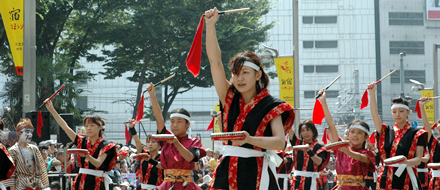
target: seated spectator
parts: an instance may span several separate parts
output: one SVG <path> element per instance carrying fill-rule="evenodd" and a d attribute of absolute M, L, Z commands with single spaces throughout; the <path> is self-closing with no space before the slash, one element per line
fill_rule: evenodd
<path fill-rule="evenodd" d="M 53 190 L 61 190 L 61 187 L 59 182 L 57 181 L 55 181 L 50 184 L 50 189 Z"/>
<path fill-rule="evenodd" d="M 220 157 L 220 153 L 217 149 L 215 152 L 214 150 L 213 159 L 212 157 L 208 164 L 208 168 L 210 172 L 213 172 L 215 169 L 218 163 L 219 155 Z"/>
<path fill-rule="evenodd" d="M 111 171 L 107 172 L 107 173 L 112 180 L 114 184 L 115 183 L 119 185 L 122 181 L 122 177 L 119 168 L 120 170 L 120 162 L 121 161 L 117 160 L 115 165 Z"/>

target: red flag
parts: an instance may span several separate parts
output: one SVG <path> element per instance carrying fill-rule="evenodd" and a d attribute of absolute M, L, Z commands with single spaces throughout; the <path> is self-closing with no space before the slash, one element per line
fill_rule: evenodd
<path fill-rule="evenodd" d="M 212 117 L 212 119 L 209 124 L 207 128 L 206 127 L 206 131 L 208 131 L 214 128 L 214 125 L 215 117 Z"/>
<path fill-rule="evenodd" d="M 413 111 L 417 112 L 417 114 L 418 118 L 422 118 L 421 114 L 420 103 L 419 105 L 419 101 L 418 99 L 416 103 L 415 110 Z"/>
<path fill-rule="evenodd" d="M 127 126 L 126 122 L 125 124 L 125 132 L 126 144 L 128 144 L 131 139 L 130 136 Z"/>
<path fill-rule="evenodd" d="M 138 106 L 136 119 L 134 123 L 132 124 L 135 124 L 139 122 L 141 122 L 139 121 L 143 118 L 144 114 L 143 108 L 144 106 L 144 94 L 143 94 L 140 101 Z"/>
<path fill-rule="evenodd" d="M 318 124 L 320 125 L 322 124 L 322 120 L 325 116 L 325 114 L 323 110 L 322 105 L 318 99 L 316 99 L 313 111 L 313 117 L 312 119 L 314 124 Z"/>
<path fill-rule="evenodd" d="M 37 128 L 37 133 L 40 138 L 41 138 L 41 129 L 44 124 L 43 121 L 42 117 L 42 113 L 40 109 L 38 112 Z"/>
<path fill-rule="evenodd" d="M 431 128 L 433 130 L 438 127 L 438 124 L 436 123 L 435 122 Z"/>
<path fill-rule="evenodd" d="M 327 132 L 327 128 L 324 128 L 323 136 L 322 137 L 322 141 L 325 146 L 327 143 L 327 135 L 328 137 Z"/>
<path fill-rule="evenodd" d="M 372 145 L 373 144 L 375 143 L 375 132 L 374 132 L 370 135 L 369 140 Z"/>
<path fill-rule="evenodd" d="M 197 30 L 194 39 L 186 60 L 186 65 L 189 71 L 196 77 L 199 75 L 201 62 L 202 44 L 202 39 L 204 20 L 204 16 L 203 14 L 198 25 Z"/>
<path fill-rule="evenodd" d="M 368 95 L 368 90 L 365 90 L 365 91 L 362 97 L 361 102 L 361 108 L 360 108 L 361 110 L 366 107 L 367 107 L 369 102 Z"/>

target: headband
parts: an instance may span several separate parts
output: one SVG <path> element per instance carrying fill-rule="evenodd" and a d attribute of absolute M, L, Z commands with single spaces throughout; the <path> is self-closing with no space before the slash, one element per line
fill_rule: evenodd
<path fill-rule="evenodd" d="M 243 66 L 247 66 L 252 68 L 257 71 L 260 71 L 260 67 L 258 66 L 254 63 L 247 61 L 246 60 L 243 64 Z"/>
<path fill-rule="evenodd" d="M 369 134 L 369 130 L 364 127 L 365 126 L 359 125 L 351 125 L 350 128 L 350 130 L 354 128 L 360 129 L 361 130 L 368 134 Z"/>
<path fill-rule="evenodd" d="M 170 116 L 170 118 L 177 117 L 178 117 L 188 120 L 186 121 L 190 121 L 190 117 L 187 116 L 187 115 L 179 113 L 172 113 Z"/>
<path fill-rule="evenodd" d="M 410 110 L 410 109 L 407 105 L 401 104 L 393 104 L 391 107 L 391 109 L 398 108 L 404 108 L 408 110 Z"/>

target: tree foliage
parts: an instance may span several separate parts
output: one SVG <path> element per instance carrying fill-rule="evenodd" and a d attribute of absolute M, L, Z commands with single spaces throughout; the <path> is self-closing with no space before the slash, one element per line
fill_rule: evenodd
<path fill-rule="evenodd" d="M 226 10 L 249 7 L 252 11 L 221 16 L 217 28 L 219 43 L 222 50 L 222 56 L 225 67 L 233 55 L 241 51 L 248 50 L 254 51 L 259 43 L 265 41 L 267 37 L 267 30 L 271 28 L 273 24 L 265 25 L 260 21 L 261 17 L 269 12 L 269 0 L 244 0 L 240 1 L 212 0 L 205 1 L 199 0 L 152 0 L 150 1 L 139 1 L 132 5 L 123 16 L 127 21 L 122 28 L 117 26 L 122 22 L 116 19 L 114 23 L 109 23 L 108 30 L 103 31 L 101 37 L 107 40 L 105 44 L 114 47 L 102 51 L 104 56 L 100 57 L 93 55 L 90 60 L 105 60 L 105 66 L 106 72 L 100 73 L 105 75 L 105 79 L 113 79 L 127 72 L 134 73 L 127 79 L 138 83 L 136 102 L 139 102 L 145 84 L 151 82 L 157 82 L 173 74 L 177 75 L 164 85 L 164 98 L 163 115 L 165 116 L 172 103 L 177 95 L 188 91 L 195 87 L 207 87 L 212 86 L 210 67 L 206 55 L 203 40 L 203 48 L 201 70 L 200 75 L 196 78 L 187 70 L 185 61 L 190 48 L 201 16 L 207 9 L 216 7 L 220 10 Z M 133 111 L 133 118 L 137 109 L 137 103 Z"/>

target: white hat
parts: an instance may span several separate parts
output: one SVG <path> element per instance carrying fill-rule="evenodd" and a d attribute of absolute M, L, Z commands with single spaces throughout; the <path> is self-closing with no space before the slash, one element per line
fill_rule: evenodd
<path fill-rule="evenodd" d="M 212 179 L 210 175 L 205 175 L 203 178 L 203 183 L 205 184 L 209 184 L 210 183 Z"/>
<path fill-rule="evenodd" d="M 121 151 L 125 151 L 123 150 L 127 151 L 130 149 L 126 146 L 123 146 L 121 149 Z"/>
<path fill-rule="evenodd" d="M 130 186 L 129 182 L 126 181 L 126 182 L 121 183 L 120 186 L 124 186 L 129 187 Z"/>

